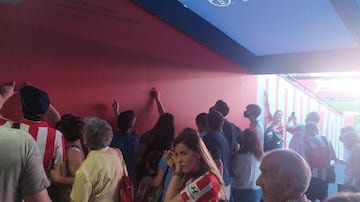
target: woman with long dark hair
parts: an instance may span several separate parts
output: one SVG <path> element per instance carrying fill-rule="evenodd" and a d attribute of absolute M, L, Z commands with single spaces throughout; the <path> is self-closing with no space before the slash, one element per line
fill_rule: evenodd
<path fill-rule="evenodd" d="M 174 116 L 170 113 L 166 113 L 163 105 L 160 99 L 160 94 L 154 87 L 151 92 L 151 96 L 155 99 L 157 106 L 159 114 L 159 118 L 153 128 L 142 135 L 139 142 L 137 156 L 140 157 L 140 164 L 138 167 L 137 177 L 137 181 L 140 182 L 143 177 L 150 175 L 149 171 L 146 169 L 146 165 L 145 161 L 149 153 L 156 151 L 158 151 L 162 153 L 166 150 L 171 149 L 171 145 L 175 135 Z"/>
<path fill-rule="evenodd" d="M 197 132 L 191 128 L 187 128 L 180 133 L 180 134 L 174 141 L 174 145 L 175 151 L 166 151 L 165 155 L 169 162 L 173 162 L 171 169 L 173 170 L 173 174 L 165 196 L 165 202 L 182 201 L 208 201 L 215 202 L 225 197 L 224 186 L 224 181 L 218 169 L 207 148 Z"/>

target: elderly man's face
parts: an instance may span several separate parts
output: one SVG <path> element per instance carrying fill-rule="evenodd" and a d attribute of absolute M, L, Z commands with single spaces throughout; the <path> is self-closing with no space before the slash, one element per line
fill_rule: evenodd
<path fill-rule="evenodd" d="M 282 163 L 277 159 L 266 157 L 265 157 L 262 162 L 260 166 L 261 174 L 257 180 L 256 183 L 257 185 L 262 187 L 263 195 L 263 201 L 266 202 L 280 202 L 284 201 L 284 194 L 286 183 L 282 177 L 280 177 L 279 173 L 275 166 L 273 165 L 279 165 Z"/>

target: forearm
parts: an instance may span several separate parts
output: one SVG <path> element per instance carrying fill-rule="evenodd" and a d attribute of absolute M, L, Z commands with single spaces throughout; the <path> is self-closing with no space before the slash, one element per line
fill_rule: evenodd
<path fill-rule="evenodd" d="M 58 178 L 55 183 L 61 184 L 72 185 L 74 182 L 74 177 L 64 177 L 62 176 Z"/>
<path fill-rule="evenodd" d="M 3 96 L 0 95 L 0 108 L 1 110 L 5 102 L 5 98 L 4 100 Z"/>
<path fill-rule="evenodd" d="M 52 126 L 55 126 L 57 122 L 61 120 L 61 116 L 60 114 L 53 105 L 50 104 L 48 109 L 46 113 L 47 116 Z"/>
<path fill-rule="evenodd" d="M 163 105 L 161 100 L 159 99 L 161 98 L 155 98 L 155 100 L 156 102 L 159 115 L 160 116 L 164 114 L 165 113 L 165 109 Z"/>
<path fill-rule="evenodd" d="M 170 182 L 166 193 L 165 196 L 165 202 L 170 202 L 176 197 L 177 193 L 178 186 L 179 188 L 181 184 L 181 177 L 182 177 L 179 173 L 181 172 L 174 172 L 173 174 Z"/>
<path fill-rule="evenodd" d="M 158 187 L 162 184 L 165 172 L 163 170 L 159 168 L 157 174 L 153 179 L 151 185 L 153 187 Z"/>
<path fill-rule="evenodd" d="M 2 108 L 4 104 L 10 97 L 14 95 L 15 82 L 13 81 L 5 84 L 0 85 L 0 109 Z"/>
<path fill-rule="evenodd" d="M 267 95 L 265 97 L 264 103 L 265 113 L 266 117 L 271 116 L 269 117 L 273 116 L 271 114 L 269 102 Z"/>

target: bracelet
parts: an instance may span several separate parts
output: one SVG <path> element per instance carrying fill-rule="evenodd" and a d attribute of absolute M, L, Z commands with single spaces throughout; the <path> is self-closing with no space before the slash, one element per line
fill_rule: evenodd
<path fill-rule="evenodd" d="M 180 172 L 174 171 L 173 174 L 175 176 L 179 176 L 180 178 L 183 174 Z"/>

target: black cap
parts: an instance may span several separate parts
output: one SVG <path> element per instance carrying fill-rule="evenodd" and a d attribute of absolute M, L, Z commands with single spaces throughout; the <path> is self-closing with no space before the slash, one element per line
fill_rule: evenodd
<path fill-rule="evenodd" d="M 34 116 L 38 115 L 42 115 L 46 113 L 48 109 L 50 102 L 49 98 L 47 93 L 39 89 L 32 86 L 26 86 L 20 89 L 20 95 L 22 99 L 22 108 L 24 115 L 30 115 Z"/>

